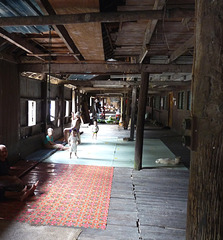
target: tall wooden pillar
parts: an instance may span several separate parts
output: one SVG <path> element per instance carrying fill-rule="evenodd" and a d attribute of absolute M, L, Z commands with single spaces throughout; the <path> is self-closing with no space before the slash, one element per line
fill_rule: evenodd
<path fill-rule="evenodd" d="M 123 100 L 124 102 L 123 97 L 121 97 L 121 106 L 120 119 L 119 124 L 122 125 L 123 123 Z"/>
<path fill-rule="evenodd" d="M 59 88 L 59 96 L 60 94 L 59 99 L 59 115 L 60 127 L 62 130 L 63 133 L 64 125 L 65 110 L 65 106 L 64 91 L 64 85 L 61 85 Z"/>
<path fill-rule="evenodd" d="M 43 123 L 42 127 L 42 131 L 45 133 L 46 132 L 47 124 L 47 103 L 48 105 L 47 96 L 47 76 L 45 73 L 43 76 L 43 79 L 41 83 L 41 97 L 43 101 L 41 103 L 42 107 L 41 105 L 41 118 Z"/>
<path fill-rule="evenodd" d="M 72 89 L 72 112 L 76 113 L 75 102 L 75 91 L 76 90 Z"/>
<path fill-rule="evenodd" d="M 147 73 L 142 73 L 141 76 L 140 92 L 139 96 L 138 109 L 137 119 L 136 134 L 135 153 L 135 159 L 134 166 L 135 170 L 140 170 L 142 167 L 142 162 L 143 142 L 144 126 L 145 118 L 146 106 L 148 90 L 149 74 Z"/>
<path fill-rule="evenodd" d="M 136 97 L 137 89 L 135 85 L 132 90 L 132 96 L 131 111 L 131 121 L 130 136 L 130 140 L 133 141 L 134 139 L 134 133 L 135 119 L 136 103 Z"/>
<path fill-rule="evenodd" d="M 124 130 L 126 127 L 126 104 L 127 106 L 126 101 L 127 97 L 125 92 L 124 94 L 123 101 L 123 107 L 122 105 L 123 111 L 122 118 Z"/>
<path fill-rule="evenodd" d="M 47 125 L 51 125 L 51 116 L 50 118 L 51 112 L 51 77 L 50 72 L 47 76 L 46 74 L 47 84 Z"/>
<path fill-rule="evenodd" d="M 81 102 L 80 95 L 80 91 L 78 88 L 77 93 L 77 111 L 81 112 L 79 111 L 81 111 L 80 106 L 80 100 Z"/>
<path fill-rule="evenodd" d="M 203 240 L 218 240 L 223 239 L 223 152 L 223 55 L 223 22 L 222 18 L 223 14 L 223 0 L 216 0 L 214 1 L 196 1 L 196 16 L 195 47 L 192 88 L 192 146 L 188 203 L 186 239 Z"/>
<path fill-rule="evenodd" d="M 75 114 L 78 110 L 78 89 L 75 89 Z"/>
<path fill-rule="evenodd" d="M 127 130 L 129 125 L 130 115 L 130 97 L 128 92 L 126 95 L 126 112 L 125 110 L 126 114 L 124 115 L 126 115 L 125 119 L 124 128 L 125 129 Z"/>

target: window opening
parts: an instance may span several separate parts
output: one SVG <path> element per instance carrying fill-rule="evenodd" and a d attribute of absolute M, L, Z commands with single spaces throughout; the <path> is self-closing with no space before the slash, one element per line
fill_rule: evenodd
<path fill-rule="evenodd" d="M 184 109 L 184 92 L 179 92 L 178 95 L 178 106 L 177 104 L 178 109 Z"/>
<path fill-rule="evenodd" d="M 69 105 L 69 101 L 66 100 L 65 103 L 66 103 L 65 116 L 66 117 L 70 116 L 69 115 L 69 110 L 70 106 Z"/>
<path fill-rule="evenodd" d="M 55 105 L 56 101 L 52 100 L 51 102 L 50 100 L 50 121 L 54 121 L 55 119 L 56 114 L 54 113 L 56 113 L 55 109 L 56 111 L 56 103 Z"/>
<path fill-rule="evenodd" d="M 191 91 L 187 91 L 187 110 L 191 110 Z"/>
<path fill-rule="evenodd" d="M 31 100 L 28 100 L 28 126 L 32 126 L 36 125 L 36 102 Z"/>

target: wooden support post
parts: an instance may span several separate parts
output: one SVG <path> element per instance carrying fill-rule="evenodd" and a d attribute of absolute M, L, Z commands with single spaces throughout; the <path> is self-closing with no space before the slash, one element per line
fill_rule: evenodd
<path fill-rule="evenodd" d="M 42 126 L 42 130 L 45 134 L 46 130 L 47 124 L 47 103 L 48 105 L 47 96 L 47 76 L 48 75 L 44 74 L 43 79 L 41 83 L 41 96 L 43 100 L 41 103 L 42 107 L 41 105 L 41 116 L 43 124 Z"/>
<path fill-rule="evenodd" d="M 76 112 L 75 109 L 75 91 L 76 90 L 72 89 L 72 112 L 76 113 L 74 112 Z"/>
<path fill-rule="evenodd" d="M 120 118 L 119 125 L 122 125 L 123 123 L 123 97 L 121 97 L 121 107 Z"/>
<path fill-rule="evenodd" d="M 126 98 L 126 93 L 124 93 L 123 102 L 123 116 L 122 114 L 123 127 L 125 130 L 126 126 L 126 102 L 127 96 Z"/>
<path fill-rule="evenodd" d="M 80 91 L 78 88 L 77 93 L 77 111 L 81 112 L 79 111 L 81 111 L 80 106 L 80 102 L 81 100 L 80 95 Z"/>
<path fill-rule="evenodd" d="M 79 90 L 75 89 L 75 114 L 78 110 L 78 102 L 77 104 L 78 100 L 78 91 Z"/>
<path fill-rule="evenodd" d="M 189 186 L 186 239 L 202 240 L 211 239 L 219 240 L 223 238 L 223 232 L 222 228 L 223 224 L 223 133 L 223 96 L 222 92 L 223 86 L 223 70 L 222 72 L 223 60 L 222 42 L 223 36 L 223 24 L 222 20 L 223 12 L 223 0 L 216 0 L 214 1 L 195 1 L 196 7 L 195 50 L 194 59 L 192 87 L 192 133 L 193 149 L 191 153 L 190 175 Z M 196 139 L 194 143 L 194 135 Z"/>
<path fill-rule="evenodd" d="M 130 140 L 133 141 L 134 141 L 134 135 L 135 119 L 136 103 L 136 96 L 137 90 L 136 86 L 134 86 L 132 92 L 132 96 L 131 111 L 131 121 L 130 136 Z"/>
<path fill-rule="evenodd" d="M 136 133 L 135 153 L 135 157 L 134 168 L 136 170 L 140 170 L 142 167 L 142 161 L 143 143 L 144 125 L 145 119 L 145 115 L 147 98 L 148 90 L 149 74 L 144 72 L 141 75 L 141 79 L 140 90 L 138 106 L 137 122 Z"/>
<path fill-rule="evenodd" d="M 127 131 L 128 127 L 130 118 L 130 98 L 128 92 L 126 95 L 126 113 L 125 122 L 124 129 L 126 129 Z"/>
<path fill-rule="evenodd" d="M 60 121 L 59 119 L 60 123 L 60 127 L 62 130 L 63 133 L 64 125 L 65 110 L 65 106 L 64 102 L 65 104 L 64 93 L 64 85 L 62 85 L 61 87 L 60 85 L 59 92 L 60 95 L 59 100 L 59 115 L 60 119 L 59 117 Z"/>
<path fill-rule="evenodd" d="M 82 97 L 82 118 L 84 123 L 90 123 L 90 118 L 88 108 L 88 96 L 85 94 L 83 94 Z"/>

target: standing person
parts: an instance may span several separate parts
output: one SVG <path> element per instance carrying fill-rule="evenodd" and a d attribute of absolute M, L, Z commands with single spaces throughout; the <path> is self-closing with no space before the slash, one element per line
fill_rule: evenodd
<path fill-rule="evenodd" d="M 73 122 L 73 129 L 75 129 L 77 133 L 77 140 L 78 144 L 81 144 L 80 130 L 81 122 L 82 124 L 82 119 L 79 112 L 78 112 L 75 114 L 75 118 Z"/>
<path fill-rule="evenodd" d="M 99 128 L 97 124 L 97 120 L 95 120 L 93 121 L 92 130 L 92 139 L 97 139 L 97 134 L 99 130 Z"/>
<path fill-rule="evenodd" d="M 75 154 L 75 158 L 77 158 L 77 143 L 78 139 L 77 135 L 77 131 L 75 129 L 73 130 L 72 130 L 69 138 L 68 139 L 69 149 L 70 155 L 70 159 L 72 155 L 73 152 Z"/>
<path fill-rule="evenodd" d="M 70 128 L 65 128 L 63 132 L 64 132 L 64 142 L 68 142 L 69 135 L 73 129 L 76 129 L 78 140 L 79 145 L 81 143 L 80 136 L 80 127 L 83 120 L 82 119 L 79 112 L 78 111 L 75 115 L 72 111 L 72 123 Z"/>
<path fill-rule="evenodd" d="M 0 147 L 0 200 L 9 199 L 16 199 L 22 201 L 24 201 L 28 197 L 33 194 L 37 186 L 39 181 L 38 181 L 34 184 L 32 186 L 28 186 L 24 184 L 22 180 L 16 176 L 11 175 L 10 173 L 10 169 L 7 161 L 8 153 L 6 146 L 1 144 Z"/>
<path fill-rule="evenodd" d="M 68 143 L 68 139 L 73 127 L 74 122 L 76 117 L 74 112 L 71 112 L 72 117 L 71 118 L 71 127 L 67 128 L 64 128 L 63 132 L 64 134 L 64 142 Z"/>
<path fill-rule="evenodd" d="M 52 128 L 48 128 L 47 133 L 47 135 L 44 141 L 44 144 L 46 148 L 50 148 L 62 150 L 66 150 L 70 148 L 68 147 L 66 147 L 62 144 L 55 143 L 53 137 L 53 130 Z"/>

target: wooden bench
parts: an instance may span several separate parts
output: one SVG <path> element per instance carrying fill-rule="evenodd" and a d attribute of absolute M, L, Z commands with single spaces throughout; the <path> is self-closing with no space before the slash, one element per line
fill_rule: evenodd
<path fill-rule="evenodd" d="M 57 149 L 41 149 L 39 150 L 38 150 L 32 153 L 25 158 L 25 160 L 30 161 L 34 161 L 41 162 L 43 161 L 57 151 Z"/>

